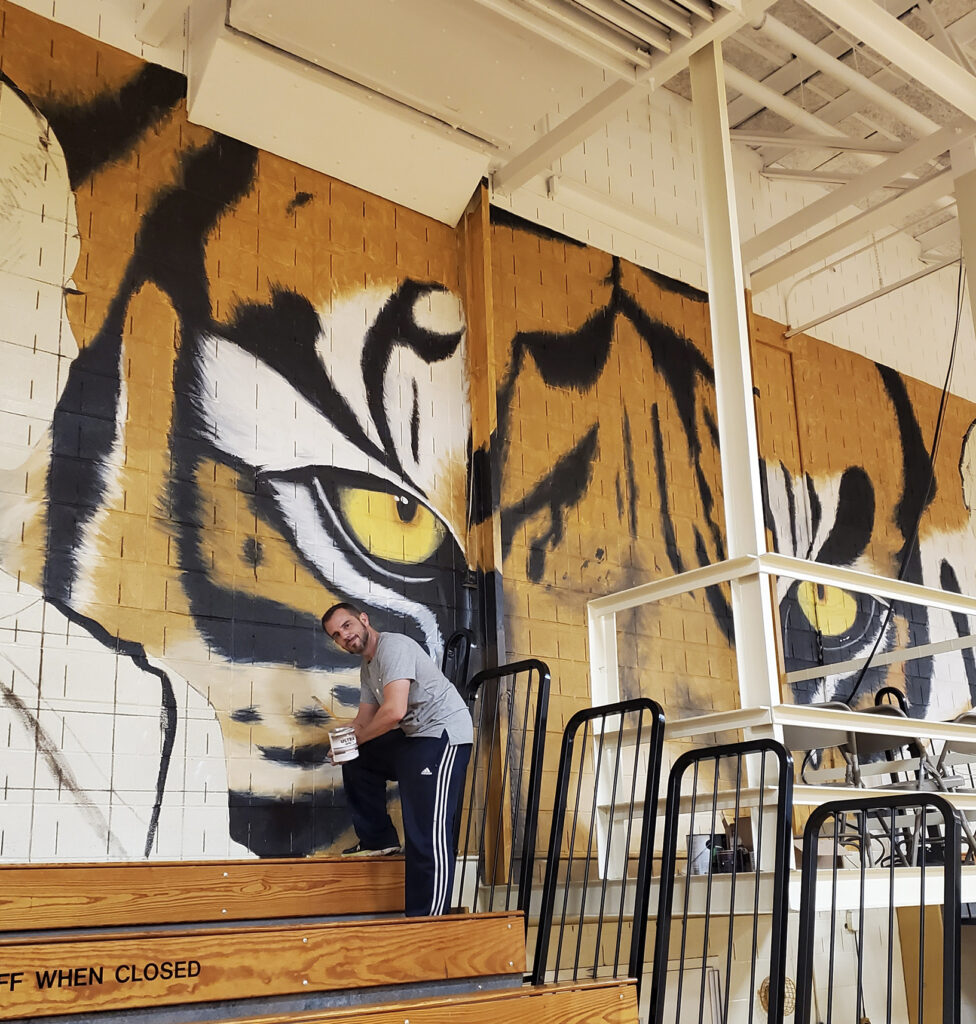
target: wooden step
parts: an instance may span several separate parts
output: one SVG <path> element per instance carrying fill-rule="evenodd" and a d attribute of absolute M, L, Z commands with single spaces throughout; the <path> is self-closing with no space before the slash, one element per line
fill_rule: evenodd
<path fill-rule="evenodd" d="M 477 992 L 433 999 L 414 1000 L 363 1007 L 229 1019 L 220 1024 L 406 1024 L 497 1024 L 501 1021 L 511 1024 L 638 1024 L 637 985 L 632 979 L 621 981 L 579 982 L 518 988 L 495 992 Z"/>
<path fill-rule="evenodd" d="M 156 924 L 213 921 L 261 920 L 294 917 L 403 912 L 404 861 L 402 857 L 370 858 L 320 858 L 272 860 L 0 865 L 0 932 L 106 926 L 147 926 Z"/>
<path fill-rule="evenodd" d="M 140 1007 L 358 989 L 380 986 L 523 974 L 525 967 L 524 923 L 520 914 L 493 913 L 421 918 L 403 918 L 245 927 L 170 929 L 160 931 L 8 937 L 0 940 L 0 1021 L 81 1012 L 88 1014 Z"/>

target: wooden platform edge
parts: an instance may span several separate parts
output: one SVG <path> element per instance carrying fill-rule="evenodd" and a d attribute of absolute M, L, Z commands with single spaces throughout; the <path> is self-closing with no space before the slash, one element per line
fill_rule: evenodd
<path fill-rule="evenodd" d="M 406 1019 L 412 1024 L 456 1024 L 460 1019 L 466 1024 L 496 1024 L 500 1020 L 533 1024 L 639 1024 L 636 980 L 629 979 L 571 982 L 465 994 L 368 1006 L 263 1016 L 223 1019 L 220 1024 L 403 1024 Z"/>
<path fill-rule="evenodd" d="M 397 913 L 403 910 L 404 861 L 402 857 L 354 858 L 341 857 L 276 860 L 107 862 L 92 864 L 0 864 L 0 933 L 27 930 L 129 926 L 353 914 Z"/>
<path fill-rule="evenodd" d="M 147 934 L 119 934 L 106 938 L 91 934 L 79 940 L 55 935 L 0 942 L 4 985 L 0 990 L 0 1020 L 39 1018 L 66 1013 L 94 1014 L 150 1006 L 224 1001 L 274 995 L 366 989 L 382 986 L 523 974 L 525 968 L 524 926 L 521 913 L 494 913 L 423 918 L 406 918 L 181 931 L 166 930 Z"/>

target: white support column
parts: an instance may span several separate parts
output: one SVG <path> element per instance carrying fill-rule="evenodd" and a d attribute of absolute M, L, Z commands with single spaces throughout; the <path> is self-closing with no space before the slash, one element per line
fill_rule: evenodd
<path fill-rule="evenodd" d="M 728 551 L 728 558 L 765 553 L 766 547 L 747 318 L 721 52 L 718 45 L 711 44 L 697 52 L 690 61 L 696 158 L 704 226 L 708 288 Z M 741 707 L 780 703 L 772 598 L 768 580 L 761 576 L 731 582 Z"/>
<path fill-rule="evenodd" d="M 967 139 L 967 142 L 953 149 L 951 155 L 957 213 L 957 217 L 962 255 L 968 278 L 968 291 L 973 324 L 976 325 L 976 142 Z"/>

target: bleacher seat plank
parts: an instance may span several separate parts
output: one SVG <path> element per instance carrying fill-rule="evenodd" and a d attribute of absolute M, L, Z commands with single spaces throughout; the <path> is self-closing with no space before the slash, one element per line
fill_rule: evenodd
<path fill-rule="evenodd" d="M 496 1024 L 500 1021 L 514 1024 L 638 1024 L 637 984 L 632 980 L 543 985 L 485 993 L 481 992 L 424 1000 L 414 1000 L 372 1006 L 289 1014 L 286 1024 L 404 1024 L 405 1019 L 413 1024 Z M 284 1024 L 282 1015 L 225 1020 L 221 1024 Z"/>
<path fill-rule="evenodd" d="M 0 939 L 0 1021 L 79 1012 L 92 1013 L 151 1005 L 173 1004 L 352 989 L 443 980 L 519 974 L 525 970 L 524 931 L 521 914 L 497 913 L 266 926 L 169 930 L 154 932 L 11 938 Z"/>
<path fill-rule="evenodd" d="M 325 858 L 262 860 L 10 865 L 0 865 L 0 930 L 117 926 L 334 915 L 394 913 L 403 911 L 404 864 L 401 857 Z"/>

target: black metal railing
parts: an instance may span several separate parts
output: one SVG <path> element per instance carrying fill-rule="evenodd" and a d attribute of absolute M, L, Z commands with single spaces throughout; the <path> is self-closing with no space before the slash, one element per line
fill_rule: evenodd
<path fill-rule="evenodd" d="M 440 670 L 459 691 L 463 692 L 467 679 L 470 654 L 473 643 L 472 634 L 468 629 L 460 629 L 451 634 L 445 643 Z"/>
<path fill-rule="evenodd" d="M 960 825 L 956 810 L 937 794 L 905 794 L 833 801 L 814 809 L 804 829 L 796 993 L 796 1023 L 809 1024 L 816 1020 L 888 1022 L 907 1018 L 926 1023 L 958 1024 L 960 1017 Z M 819 1001 L 814 991 L 814 952 L 825 965 L 818 966 Z M 933 957 L 931 941 L 942 943 Z M 907 1006 L 897 1005 L 903 990 Z"/>
<path fill-rule="evenodd" d="M 474 736 L 464 807 L 458 821 L 458 890 L 462 904 L 474 910 L 520 910 L 525 913 L 527 929 L 535 854 L 551 671 L 542 661 L 531 659 L 478 672 L 461 691 L 473 712 Z"/>
<path fill-rule="evenodd" d="M 536 984 L 570 978 L 620 977 L 621 951 L 625 951 L 626 976 L 640 978 L 643 970 L 652 862 L 665 721 L 660 705 L 645 697 L 576 712 L 567 725 L 562 742 L 531 981 Z"/>
<path fill-rule="evenodd" d="M 784 1014 L 788 873 L 790 868 L 793 762 L 781 744 L 765 739 L 690 751 L 675 760 L 668 783 L 649 1019 L 654 1024 L 709 1021 L 725 1024 L 763 1019 L 781 1024 Z M 687 829 L 687 855 L 684 877 L 678 878 L 678 840 Z M 686 975 L 701 974 L 697 990 L 686 988 Z M 733 963 L 733 947 L 749 949 Z M 733 814 L 728 827 L 719 811 Z M 675 910 L 675 893 L 680 884 L 680 906 Z M 734 990 L 737 1004 L 729 1010 Z M 710 1014 L 706 1016 L 706 995 Z"/>

